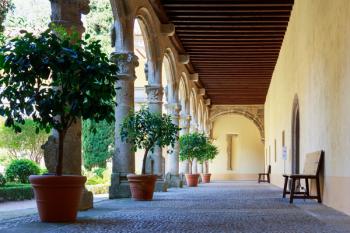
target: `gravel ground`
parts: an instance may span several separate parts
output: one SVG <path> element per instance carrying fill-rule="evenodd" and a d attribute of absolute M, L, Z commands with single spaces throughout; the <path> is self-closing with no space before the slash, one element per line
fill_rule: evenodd
<path fill-rule="evenodd" d="M 282 190 L 272 185 L 246 181 L 247 182 L 217 182 L 209 184 L 201 184 L 196 188 L 170 189 L 165 193 L 155 193 L 154 200 L 149 202 L 138 202 L 127 199 L 107 200 L 96 203 L 94 209 L 79 213 L 78 221 L 73 224 L 56 224 L 40 223 L 37 214 L 32 214 L 8 219 L 0 220 L 0 233 L 15 232 L 31 233 L 50 232 L 74 233 L 81 232 L 90 232 L 94 233 L 105 232 L 182 232 L 213 232 L 217 233 L 222 232 L 287 233 L 327 233 L 350 232 L 350 217 L 313 201 L 296 200 L 295 204 L 290 205 L 287 199 L 282 199 Z"/>

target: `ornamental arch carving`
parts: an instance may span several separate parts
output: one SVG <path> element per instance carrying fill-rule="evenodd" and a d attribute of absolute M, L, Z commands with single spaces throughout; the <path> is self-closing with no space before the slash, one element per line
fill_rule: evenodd
<path fill-rule="evenodd" d="M 241 115 L 247 118 L 253 122 L 256 126 L 258 129 L 260 133 L 261 141 L 264 142 L 264 106 L 262 105 L 215 105 L 211 107 L 210 112 L 210 117 L 209 119 L 211 126 L 217 117 L 229 114 L 236 114 Z"/>

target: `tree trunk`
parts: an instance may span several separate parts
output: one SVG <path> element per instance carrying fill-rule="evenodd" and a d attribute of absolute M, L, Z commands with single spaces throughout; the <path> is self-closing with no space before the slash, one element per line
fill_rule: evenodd
<path fill-rule="evenodd" d="M 192 174 L 192 161 L 190 160 L 188 160 L 189 166 L 189 174 Z"/>
<path fill-rule="evenodd" d="M 59 135 L 58 153 L 58 155 L 56 167 L 56 174 L 57 176 L 61 176 L 62 175 L 63 167 L 63 158 L 64 140 L 66 132 L 66 131 L 62 130 L 64 131 L 58 131 Z"/>
<path fill-rule="evenodd" d="M 149 149 L 147 149 L 149 148 L 145 149 L 144 158 L 143 159 L 142 170 L 142 174 L 146 174 L 146 164 L 147 156 Z"/>
<path fill-rule="evenodd" d="M 208 161 L 205 161 L 205 170 L 206 168 L 205 173 L 209 173 L 209 170 Z"/>

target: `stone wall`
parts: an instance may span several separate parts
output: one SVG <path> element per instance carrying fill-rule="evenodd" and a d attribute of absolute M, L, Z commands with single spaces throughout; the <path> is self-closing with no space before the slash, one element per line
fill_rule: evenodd
<path fill-rule="evenodd" d="M 265 151 L 272 153 L 276 139 L 277 161 L 272 160 L 272 182 L 277 185 L 282 185 L 282 172 L 291 172 L 291 138 L 292 110 L 293 102 L 296 96 L 299 100 L 300 114 L 300 151 L 301 159 L 300 163 L 302 171 L 306 153 L 322 149 L 325 150 L 324 183 L 323 188 L 323 200 L 325 204 L 350 214 L 350 200 L 347 195 L 350 190 L 350 158 L 349 154 L 350 148 L 350 94 L 349 90 L 350 84 L 350 0 L 296 0 L 291 17 L 271 83 L 265 105 Z M 285 131 L 285 140 L 288 151 L 287 161 L 282 161 L 282 131 Z"/>

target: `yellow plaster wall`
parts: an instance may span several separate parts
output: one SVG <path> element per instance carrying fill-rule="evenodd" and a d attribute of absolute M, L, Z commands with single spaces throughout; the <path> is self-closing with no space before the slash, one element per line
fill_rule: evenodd
<path fill-rule="evenodd" d="M 294 96 L 297 95 L 299 99 L 300 113 L 301 171 L 306 153 L 321 149 L 325 150 L 324 187 L 323 199 L 325 204 L 350 214 L 350 202 L 348 196 L 350 189 L 350 71 L 350 0 L 296 0 L 271 83 L 265 105 L 265 149 L 271 148 L 271 156 L 274 151 L 274 140 L 277 140 L 277 161 L 272 160 L 272 183 L 281 186 L 282 182 L 281 174 L 285 171 L 290 173 L 291 167 L 291 136 L 292 108 Z M 285 163 L 281 158 L 282 146 L 281 140 L 283 130 L 285 130 L 286 145 L 288 149 L 288 158 Z"/>
<path fill-rule="evenodd" d="M 247 180 L 256 179 L 258 173 L 264 171 L 264 146 L 261 140 L 259 131 L 252 121 L 243 116 L 235 114 L 228 114 L 216 118 L 213 124 L 213 132 L 214 144 L 219 148 L 219 154 L 209 165 L 209 169 L 212 174 L 212 178 L 215 180 L 236 180 L 234 179 Z M 228 134 L 238 134 L 235 146 L 235 157 L 233 160 L 233 170 L 227 170 L 227 144 L 226 135 Z"/>

